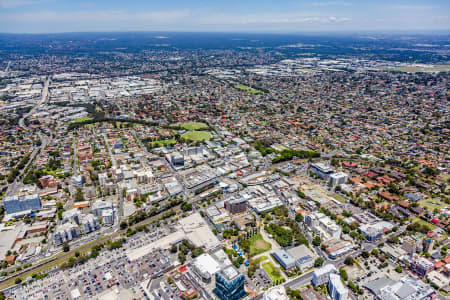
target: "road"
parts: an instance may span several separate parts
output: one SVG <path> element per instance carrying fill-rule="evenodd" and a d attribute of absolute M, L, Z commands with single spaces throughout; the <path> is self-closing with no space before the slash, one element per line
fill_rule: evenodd
<path fill-rule="evenodd" d="M 41 132 L 37 132 L 41 142 L 40 146 L 35 148 L 31 154 L 29 160 L 25 166 L 20 172 L 18 176 L 16 176 L 15 180 L 10 184 L 8 188 L 7 195 L 14 195 L 20 187 L 21 183 L 21 179 L 24 175 L 25 171 L 27 171 L 29 166 L 32 164 L 39 154 L 44 151 L 49 142 L 49 137 Z M 48 77 L 44 84 L 44 87 L 42 91 L 41 100 L 27 113 L 23 115 L 21 119 L 19 119 L 19 126 L 26 131 L 30 130 L 25 124 L 25 119 L 35 113 L 38 107 L 45 103 L 48 99 L 48 89 L 50 81 Z"/>

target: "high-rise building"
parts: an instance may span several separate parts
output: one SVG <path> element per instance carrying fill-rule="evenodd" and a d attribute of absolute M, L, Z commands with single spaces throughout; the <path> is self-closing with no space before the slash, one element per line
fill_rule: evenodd
<path fill-rule="evenodd" d="M 246 294 L 244 286 L 245 277 L 232 265 L 228 265 L 216 273 L 215 277 L 216 283 L 216 287 L 213 292 L 218 296 L 220 300 L 238 300 L 244 298 Z"/>
<path fill-rule="evenodd" d="M 235 199 L 233 200 L 232 200 L 225 202 L 225 208 L 230 211 L 231 214 L 238 214 L 247 211 L 248 203 L 249 202 L 245 199 Z"/>
<path fill-rule="evenodd" d="M 338 272 L 334 265 L 330 264 L 328 264 L 318 269 L 316 269 L 313 274 L 312 282 L 314 286 L 318 286 L 323 284 L 328 283 L 330 275 L 330 274 L 334 274 Z"/>
<path fill-rule="evenodd" d="M 5 198 L 3 202 L 5 208 L 7 213 L 10 214 L 29 210 L 33 211 L 41 209 L 42 206 L 41 201 L 37 193 L 32 195 L 17 195 L 10 197 Z"/>
<path fill-rule="evenodd" d="M 344 300 L 348 299 L 348 290 L 343 284 L 341 280 L 339 275 L 335 274 L 330 274 L 329 276 L 329 280 L 328 287 L 330 295 L 332 299 L 340 300 Z"/>

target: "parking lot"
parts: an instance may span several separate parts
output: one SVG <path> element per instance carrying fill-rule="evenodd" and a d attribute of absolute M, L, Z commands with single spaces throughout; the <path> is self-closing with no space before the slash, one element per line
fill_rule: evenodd
<path fill-rule="evenodd" d="M 152 252 L 135 261 L 129 262 L 126 255 L 127 250 L 141 247 L 146 244 L 155 241 L 161 233 L 161 230 L 156 230 L 146 233 L 142 232 L 128 238 L 121 248 L 110 250 L 102 250 L 99 255 L 95 260 L 91 259 L 84 263 L 63 271 L 55 267 L 46 278 L 34 282 L 22 287 L 18 286 L 5 291 L 5 295 L 13 299 L 54 299 L 58 300 L 73 299 L 95 299 L 104 294 L 109 293 L 113 290 L 120 290 L 127 289 L 131 294 L 133 298 L 140 299 L 145 298 L 144 291 L 139 284 L 144 280 L 150 277 L 162 275 L 165 270 L 170 267 L 173 260 L 168 252 L 159 249 Z"/>

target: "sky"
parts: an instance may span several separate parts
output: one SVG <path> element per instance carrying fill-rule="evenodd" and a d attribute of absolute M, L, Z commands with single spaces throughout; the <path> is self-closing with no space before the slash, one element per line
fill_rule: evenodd
<path fill-rule="evenodd" d="M 346 31 L 361 32 L 375 31 L 380 32 L 402 31 L 406 32 L 423 31 L 450 31 L 450 0 L 338 0 L 334 1 L 318 0 L 168 0 L 0 0 L 0 32 L 9 33 L 98 32 L 131 31 L 180 31 L 203 32 L 250 32 L 285 33 Z"/>

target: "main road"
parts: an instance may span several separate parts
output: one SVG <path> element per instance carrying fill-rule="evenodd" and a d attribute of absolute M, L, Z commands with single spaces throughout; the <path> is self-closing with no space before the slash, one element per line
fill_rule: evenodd
<path fill-rule="evenodd" d="M 34 159 L 41 151 L 45 149 L 49 141 L 49 137 L 41 132 L 37 132 L 41 142 L 40 146 L 35 148 L 31 154 L 27 163 L 13 182 L 9 185 L 7 193 L 8 195 L 12 195 L 16 193 L 18 188 L 20 185 L 19 181 L 20 181 L 25 172 L 28 168 L 34 161 Z M 27 113 L 23 115 L 21 119 L 19 119 L 19 125 L 25 132 L 30 130 L 25 124 L 25 119 L 36 112 L 37 108 L 48 100 L 48 90 L 50 79 L 51 78 L 47 78 L 44 84 L 44 88 L 43 88 L 41 96 L 41 100 Z"/>

